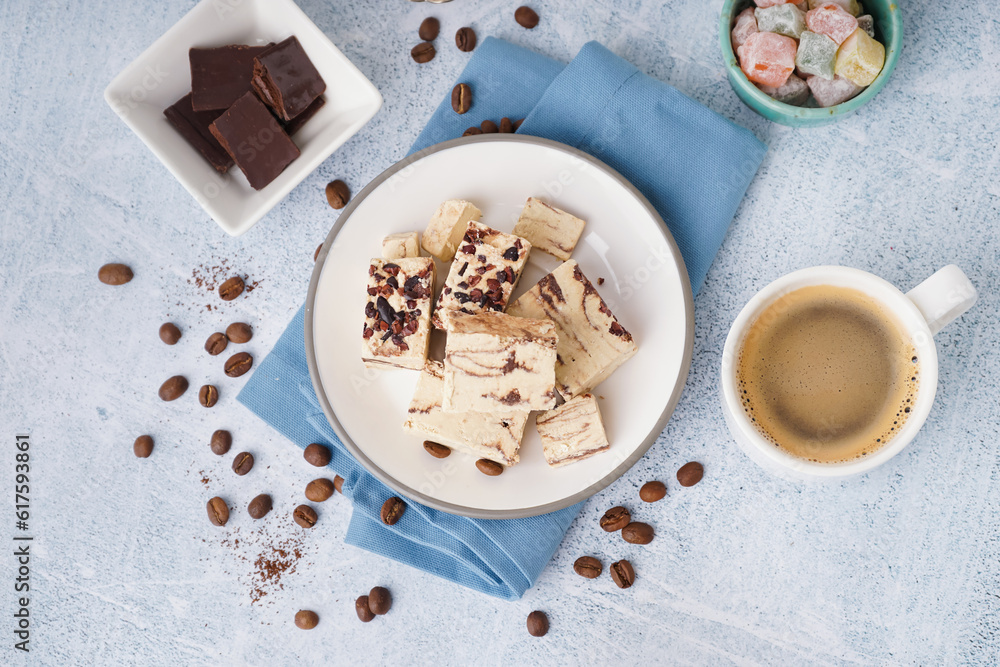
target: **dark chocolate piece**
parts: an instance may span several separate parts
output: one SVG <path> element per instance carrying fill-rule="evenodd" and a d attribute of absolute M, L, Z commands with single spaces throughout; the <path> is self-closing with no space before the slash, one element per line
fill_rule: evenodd
<path fill-rule="evenodd" d="M 163 112 L 169 122 L 188 143 L 194 148 L 220 173 L 225 173 L 233 163 L 233 161 L 209 130 L 209 126 L 223 112 L 219 111 L 199 112 L 194 111 L 191 104 L 192 95 L 189 93 Z"/>
<path fill-rule="evenodd" d="M 279 118 L 287 122 L 304 112 L 326 89 L 326 84 L 299 43 L 296 37 L 292 36 L 257 55 L 254 61 L 251 84 L 259 97 L 271 107 Z"/>
<path fill-rule="evenodd" d="M 325 98 L 321 95 L 305 110 L 290 121 L 289 122 L 279 121 L 289 136 L 293 135 L 301 129 L 303 125 L 313 117 L 325 104 Z"/>
<path fill-rule="evenodd" d="M 215 48 L 191 48 L 189 52 L 192 86 L 192 108 L 197 111 L 217 110 L 222 111 L 228 108 L 245 93 L 250 90 L 255 57 L 273 47 L 273 42 L 263 46 L 231 45 Z"/>
<path fill-rule="evenodd" d="M 251 91 L 241 97 L 210 126 L 211 132 L 244 173 L 253 189 L 260 190 L 270 183 L 301 153 L 265 106 Z"/>

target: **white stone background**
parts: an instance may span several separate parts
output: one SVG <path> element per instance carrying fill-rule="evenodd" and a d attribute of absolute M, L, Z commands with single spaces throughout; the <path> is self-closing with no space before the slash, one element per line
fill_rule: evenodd
<path fill-rule="evenodd" d="M 4 488 L 13 485 L 13 435 L 24 429 L 33 434 L 33 631 L 30 657 L 12 651 L 13 559 L 3 556 L 3 662 L 49 664 L 615 664 L 997 664 L 1000 645 L 1000 468 L 998 464 L 997 208 L 1000 201 L 1000 15 L 994 2 L 901 1 L 906 33 L 902 58 L 888 86 L 861 113 L 824 129 L 796 130 L 769 123 L 741 105 L 725 79 L 715 28 L 721 0 L 533 1 L 542 23 L 530 33 L 513 23 L 514 0 L 459 0 L 444 6 L 398 1 L 301 0 L 301 7 L 380 89 L 386 101 L 380 113 L 247 235 L 229 239 L 105 105 L 101 93 L 111 78 L 193 6 L 192 1 L 6 0 L 0 6 L 0 411 Z M 205 518 L 204 499 L 216 493 L 242 499 L 267 490 L 281 509 L 297 504 L 309 478 L 298 451 L 235 402 L 236 387 L 200 350 L 208 333 L 244 318 L 257 332 L 248 349 L 262 359 L 304 298 L 315 248 L 336 218 L 321 190 L 331 178 L 344 178 L 355 192 L 405 152 L 467 60 L 449 41 L 463 24 L 567 61 L 591 38 L 753 132 L 771 147 L 695 304 L 697 329 L 692 370 L 679 406 L 660 440 L 628 474 L 588 503 L 535 587 L 516 603 L 496 600 L 342 544 L 350 509 L 342 497 L 321 505 L 321 523 L 301 540 L 303 559 L 259 605 L 250 604 L 251 562 L 269 542 L 298 534 L 284 511 L 268 517 L 265 533 L 253 534 L 241 506 L 230 525 L 244 540 L 231 548 Z M 717 404 L 717 368 L 729 324 L 750 295 L 786 271 L 828 262 L 874 271 L 906 290 L 950 261 L 961 265 L 981 291 L 979 306 L 938 335 L 941 380 L 937 402 L 918 440 L 891 463 L 864 477 L 817 489 L 769 478 L 732 445 Z M 607 506 L 637 502 L 637 487 L 654 477 L 668 481 L 669 498 L 642 511 L 659 534 L 649 547 L 624 545 L 599 530 L 596 520 Z M 259 282 L 258 290 L 218 310 L 205 310 L 216 299 L 189 281 L 195 268 L 223 263 Z M 584 553 L 632 558 L 639 582 L 628 592 L 574 575 L 571 562 Z M 184 372 L 195 387 L 212 378 L 224 389 L 219 406 L 207 412 L 189 394 L 181 405 L 164 406 L 155 395 L 162 378 Z M 240 448 L 257 453 L 257 468 L 240 479 L 206 447 L 209 432 L 230 427 Z M 392 589 L 393 612 L 366 626 L 356 620 L 352 600 L 376 583 Z M 408 57 L 420 21 L 430 14 L 443 21 L 437 59 L 419 68 Z M 96 282 L 97 267 L 108 261 L 127 261 L 137 272 L 130 286 L 113 290 Z M 691 458 L 705 463 L 706 479 L 693 489 L 679 489 L 672 473 Z M 533 608 L 548 611 L 552 628 L 544 640 L 527 636 L 523 620 Z M 148 461 L 133 458 L 130 443 L 142 431 L 155 434 L 157 449 Z M 308 634 L 292 626 L 293 613 L 304 606 L 320 612 L 321 626 Z M 186 334 L 173 349 L 158 342 L 157 327 L 169 318 Z M 0 512 L 4 543 L 9 544 L 13 508 Z"/>

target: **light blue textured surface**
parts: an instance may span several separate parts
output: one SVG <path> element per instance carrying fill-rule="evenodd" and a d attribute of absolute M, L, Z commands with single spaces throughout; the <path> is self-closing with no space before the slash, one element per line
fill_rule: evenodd
<path fill-rule="evenodd" d="M 226 237 L 103 103 L 106 82 L 190 8 L 191 2 L 0 3 L 0 96 L 5 112 L 0 121 L 0 421 L 4 428 L 0 473 L 12 485 L 13 434 L 27 428 L 34 436 L 33 655 L 35 664 L 252 664 L 386 662 L 602 664 L 643 660 L 672 664 L 996 664 L 1000 650 L 1000 389 L 997 210 L 1000 205 L 1000 26 L 993 3 L 905 2 L 906 39 L 897 71 L 879 97 L 853 117 L 810 132 L 768 124 L 740 104 L 726 82 L 715 33 L 719 2 L 626 0 L 610 3 L 532 2 L 543 20 L 532 32 L 513 23 L 514 2 L 456 0 L 447 5 L 302 0 L 303 9 L 383 92 L 384 109 L 254 229 L 238 240 Z M 338 497 L 319 506 L 320 523 L 300 540 L 303 558 L 259 604 L 250 604 L 252 563 L 270 539 L 299 534 L 285 512 L 274 512 L 257 535 L 243 509 L 254 493 L 271 492 L 279 509 L 297 505 L 312 472 L 293 448 L 234 401 L 242 381 L 226 378 L 201 348 L 207 335 L 240 318 L 256 327 L 249 351 L 262 357 L 302 302 L 314 250 L 336 217 L 321 193 L 326 181 L 341 176 L 356 190 L 405 153 L 469 56 L 452 47 L 451 35 L 464 24 L 566 61 L 591 39 L 757 134 L 771 148 L 696 301 L 695 359 L 685 393 L 662 438 L 631 472 L 587 504 L 537 585 L 515 604 L 495 600 L 342 544 L 350 508 Z M 975 309 L 938 335 L 941 379 L 936 406 L 919 438 L 892 463 L 865 477 L 824 487 L 800 487 L 764 476 L 731 444 L 718 408 L 717 370 L 728 325 L 749 296 L 779 275 L 812 264 L 841 263 L 876 272 L 906 289 L 949 261 L 963 267 L 983 294 Z M 626 502 L 657 528 L 657 539 L 646 547 L 625 544 L 596 525 L 602 511 Z M 260 284 L 246 297 L 225 305 L 189 279 L 224 260 Z M 630 557 L 639 581 L 628 592 L 574 575 L 571 562 L 589 552 L 605 561 Z M 192 397 L 166 407 L 154 395 L 159 382 L 172 373 L 186 373 L 195 387 L 212 379 L 222 390 L 219 406 L 203 411 Z M 219 426 L 232 429 L 238 450 L 253 451 L 259 460 L 252 474 L 238 479 L 207 447 L 208 435 Z M 364 626 L 354 618 L 353 599 L 378 583 L 390 587 L 396 600 L 390 614 Z M 421 19 L 429 14 L 443 20 L 437 59 L 419 68 L 407 57 Z M 204 501 L 215 494 L 234 498 L 235 547 L 207 525 Z M 130 262 L 137 278 L 124 289 L 103 288 L 94 277 L 101 263 Z M 672 473 L 691 458 L 705 463 L 706 480 L 689 490 L 678 487 Z M 637 488 L 653 477 L 668 482 L 669 497 L 654 506 L 639 506 Z M 523 620 L 531 609 L 547 610 L 553 630 L 541 641 L 526 635 Z M 158 448 L 148 461 L 131 457 L 131 441 L 142 431 L 154 434 Z M 307 634 L 292 627 L 292 614 L 303 606 L 320 612 L 321 626 Z M 156 328 L 168 318 L 178 322 L 186 336 L 172 349 L 158 342 Z M 7 504 L 0 537 L 8 541 L 12 518 Z M 1 611 L 14 613 L 8 578 Z M 2 662 L 25 663 L 5 645 Z"/>

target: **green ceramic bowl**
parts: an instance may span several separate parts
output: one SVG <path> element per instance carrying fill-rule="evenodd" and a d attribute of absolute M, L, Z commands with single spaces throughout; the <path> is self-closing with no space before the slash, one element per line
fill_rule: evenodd
<path fill-rule="evenodd" d="M 850 115 L 877 95 L 892 74 L 901 50 L 903 33 L 901 13 L 896 3 L 891 0 L 861 0 L 865 12 L 871 14 L 875 20 L 876 36 L 886 47 L 886 59 L 882 71 L 872 84 L 856 97 L 842 104 L 826 108 L 797 107 L 776 101 L 761 91 L 747 79 L 740 67 L 731 42 L 731 30 L 737 15 L 745 8 L 754 4 L 748 0 L 725 0 L 719 22 L 720 46 L 730 82 L 734 90 L 743 102 L 760 115 L 772 121 L 795 127 L 819 126 L 831 123 Z"/>

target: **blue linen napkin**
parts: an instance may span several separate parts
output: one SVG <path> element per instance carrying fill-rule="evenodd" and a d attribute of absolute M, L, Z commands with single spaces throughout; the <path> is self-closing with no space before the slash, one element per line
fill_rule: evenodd
<path fill-rule="evenodd" d="M 644 75 L 597 43 L 588 43 L 568 66 L 494 38 L 488 38 L 477 48 L 459 79 L 473 87 L 474 107 L 464 115 L 455 114 L 445 98 L 410 152 L 459 136 L 469 126 L 487 119 L 527 117 L 518 132 L 555 139 L 589 152 L 618 170 L 642 191 L 666 221 L 684 257 L 696 293 L 767 148 L 749 133 L 666 85 Z M 329 467 L 344 478 L 344 494 L 352 499 L 354 509 L 345 541 L 498 598 L 517 599 L 532 585 L 546 565 L 583 503 L 542 516 L 512 520 L 481 520 L 452 515 L 411 502 L 401 520 L 390 529 L 379 521 L 380 506 L 395 493 L 368 473 L 345 450 L 325 418 L 309 379 L 304 344 L 304 306 L 238 395 L 239 401 L 301 448 L 313 442 L 329 443 L 334 454 Z"/>

